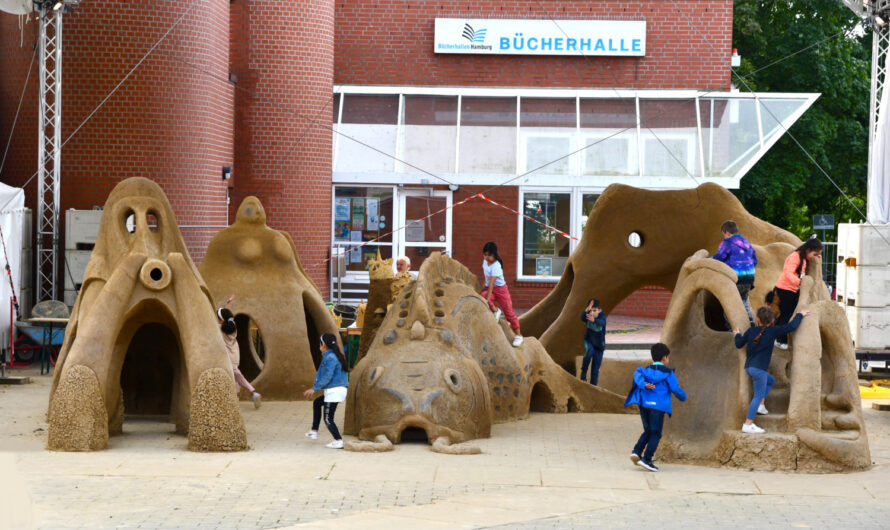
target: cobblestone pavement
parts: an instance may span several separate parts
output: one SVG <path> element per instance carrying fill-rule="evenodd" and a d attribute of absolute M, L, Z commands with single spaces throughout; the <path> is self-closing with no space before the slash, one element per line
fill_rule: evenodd
<path fill-rule="evenodd" d="M 266 403 L 256 412 L 249 403 L 241 403 L 252 450 L 240 453 L 190 453 L 184 437 L 173 434 L 171 424 L 145 420 L 125 422 L 125 435 L 113 437 L 107 450 L 93 453 L 59 453 L 46 451 L 45 412 L 51 378 L 30 371 L 35 384 L 0 388 L 0 528 L 206 528 L 450 528 L 513 527 L 525 528 L 656 527 L 829 527 L 886 528 L 890 512 L 890 414 L 865 408 L 874 467 L 863 473 L 823 475 L 768 473 L 667 464 L 655 475 L 632 467 L 626 455 L 639 430 L 639 418 L 631 415 L 583 414 L 533 414 L 528 420 L 494 426 L 491 439 L 477 441 L 482 455 L 456 456 L 432 453 L 425 443 L 401 444 L 391 453 L 363 454 L 325 449 L 329 435 L 323 432 L 317 442 L 303 438 L 311 416 L 310 403 Z"/>

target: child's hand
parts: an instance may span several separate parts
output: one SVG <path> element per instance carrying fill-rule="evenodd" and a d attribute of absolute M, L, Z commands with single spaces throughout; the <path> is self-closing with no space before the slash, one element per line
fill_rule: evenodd
<path fill-rule="evenodd" d="M 306 390 L 305 390 L 303 394 L 306 398 L 310 398 L 313 396 L 314 392 L 315 391 L 311 388 Z"/>
<path fill-rule="evenodd" d="M 800 314 L 803 316 L 807 316 L 809 313 L 810 315 L 810 310 L 806 309 L 802 310 L 801 309 Z"/>
<path fill-rule="evenodd" d="M 235 297 L 234 293 L 227 298 L 226 303 L 227 307 L 234 299 Z"/>
<path fill-rule="evenodd" d="M 651 383 L 646 383 L 645 388 L 651 390 L 655 389 L 655 385 Z"/>

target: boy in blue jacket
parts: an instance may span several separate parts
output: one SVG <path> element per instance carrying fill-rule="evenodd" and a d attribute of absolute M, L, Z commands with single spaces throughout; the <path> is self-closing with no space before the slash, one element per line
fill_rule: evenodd
<path fill-rule="evenodd" d="M 587 378 L 588 366 L 591 370 L 589 382 L 593 385 L 598 385 L 598 377 L 604 354 L 606 326 L 606 317 L 602 310 L 599 300 L 595 298 L 591 298 L 580 316 L 581 321 L 585 323 L 586 328 L 584 338 L 585 354 L 583 358 L 580 379 L 584 382 Z"/>
<path fill-rule="evenodd" d="M 638 367 L 634 373 L 633 384 L 624 406 L 635 404 L 639 406 L 644 431 L 634 447 L 630 457 L 633 463 L 656 473 L 659 468 L 653 464 L 652 460 L 661 438 L 665 412 L 671 415 L 671 396 L 672 392 L 681 401 L 686 401 L 686 392 L 680 387 L 673 370 L 667 367 L 670 351 L 666 344 L 656 343 L 651 348 L 651 356 L 654 362 L 648 367 Z"/>

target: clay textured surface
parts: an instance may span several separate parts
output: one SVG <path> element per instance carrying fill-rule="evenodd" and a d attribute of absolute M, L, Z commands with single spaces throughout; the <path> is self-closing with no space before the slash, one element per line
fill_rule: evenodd
<path fill-rule="evenodd" d="M 290 400 L 304 399 L 301 392 L 312 386 L 317 365 L 320 361 L 319 338 L 322 333 L 337 333 L 337 327 L 318 290 L 303 268 L 289 233 L 267 227 L 265 209 L 257 198 L 252 196 L 244 199 L 239 207 L 234 224 L 213 236 L 199 269 L 210 290 L 216 307 L 222 307 L 229 295 L 236 295 L 229 308 L 236 316 L 238 339 L 241 355 L 239 369 L 265 399 Z M 259 352 L 251 327 L 258 328 L 262 346 Z"/>
<path fill-rule="evenodd" d="M 476 291 L 477 279 L 468 269 L 453 259 L 436 253 L 424 261 L 417 279 L 406 286 L 395 300 L 368 352 L 352 372 L 347 400 L 345 432 L 371 442 L 382 434 L 393 443 L 399 443 L 406 430 L 422 431 L 428 442 L 441 452 L 468 453 L 474 448 L 446 449 L 449 445 L 489 436 L 492 424 L 527 418 L 530 410 L 553 412 L 623 412 L 623 396 L 580 382 L 554 363 L 536 339 L 528 337 L 520 348 L 510 346 L 513 335 L 505 321 L 497 323 L 484 300 Z"/>
<path fill-rule="evenodd" d="M 736 275 L 728 266 L 709 258 L 706 251 L 701 250 L 687 260 L 681 271 L 665 323 L 662 340 L 672 348 L 672 364 L 690 396 L 688 403 L 676 407 L 672 420 L 666 424 L 664 444 L 660 451 L 663 457 L 722 464 L 727 466 L 766 470 L 833 471 L 868 468 L 871 460 L 861 408 L 854 352 L 843 309 L 830 299 L 821 277 L 821 260 L 809 262 L 807 276 L 802 280 L 798 308 L 812 311 L 790 336 L 790 350 L 775 349 L 769 371 L 777 380 L 765 403 L 770 414 L 757 416 L 755 423 L 768 430 L 766 434 L 754 435 L 739 432 L 752 396 L 751 380 L 744 371 L 745 352 L 736 349 L 723 321 L 724 310 L 733 326 L 743 330 L 748 327 L 747 317 L 735 287 Z M 784 259 L 795 247 L 779 243 L 755 249 L 761 257 L 757 272 L 759 282 L 762 269 L 764 281 L 777 278 Z"/>
<path fill-rule="evenodd" d="M 207 451 L 247 449 L 247 442 L 242 419 L 233 392 L 232 370 L 216 321 L 210 295 L 188 253 L 172 211 L 162 190 L 151 180 L 132 177 L 119 183 L 109 196 L 102 215 L 97 241 L 85 274 L 84 283 L 74 307 L 54 375 L 48 411 L 50 449 L 73 451 L 99 450 L 107 446 L 108 435 L 120 434 L 125 414 L 168 415 L 180 433 L 189 433 L 189 448 Z M 195 410 L 213 411 L 212 419 L 192 417 Z"/>
<path fill-rule="evenodd" d="M 587 224 L 583 238 L 554 291 L 520 320 L 525 334 L 537 334 L 557 362 L 571 370 L 585 331 L 577 317 L 589 297 L 599 297 L 607 312 L 638 287 L 654 284 L 674 290 L 661 338 L 671 349 L 671 363 L 690 399 L 675 406 L 658 454 L 663 459 L 748 468 L 817 471 L 864 469 L 871 464 L 858 390 L 854 352 L 843 309 L 830 299 L 821 277 L 821 260 L 808 263 L 808 275 L 802 280 L 798 308 L 812 311 L 792 335 L 789 351 L 775 350 L 769 371 L 777 380 L 765 403 L 770 413 L 754 420 L 768 432 L 760 435 L 742 434 L 740 429 L 753 393 L 749 376 L 744 371 L 745 351 L 734 348 L 732 332 L 725 326 L 724 313 L 734 329 L 747 330 L 748 319 L 737 290 L 735 272 L 724 263 L 710 259 L 721 241 L 720 224 L 733 218 L 757 251 L 756 286 L 749 296 L 753 310 L 760 306 L 780 275 L 784 260 L 801 242 L 791 234 L 750 215 L 727 190 L 707 183 L 696 189 L 683 191 L 647 191 L 620 185 L 609 186 L 596 203 Z M 627 236 L 635 231 L 640 236 L 641 246 L 631 247 Z"/>
<path fill-rule="evenodd" d="M 373 342 L 377 332 L 386 315 L 387 309 L 393 299 L 393 283 L 396 278 L 392 268 L 393 258 L 382 259 L 378 253 L 377 259 L 369 261 L 369 292 L 362 327 L 358 359 L 363 358 Z"/>
<path fill-rule="evenodd" d="M 764 246 L 778 241 L 798 245 L 797 237 L 749 214 L 731 193 L 717 184 L 706 183 L 695 189 L 672 191 L 646 190 L 618 184 L 610 185 L 597 200 L 589 216 L 581 242 L 571 255 L 558 284 L 543 300 L 520 318 L 522 334 L 537 337 L 556 362 L 569 371 L 574 372 L 575 357 L 583 354 L 584 327 L 579 324 L 579 315 L 590 297 L 598 297 L 606 314 L 633 292 L 644 286 L 660 286 L 673 291 L 684 260 L 700 249 L 707 249 L 713 256 L 722 240 L 720 225 L 729 218 L 737 222 L 741 234 L 753 244 Z M 761 279 L 758 267 L 758 277 L 750 299 L 760 301 L 773 284 Z M 641 246 L 634 248 L 627 238 L 635 231 L 640 236 Z"/>

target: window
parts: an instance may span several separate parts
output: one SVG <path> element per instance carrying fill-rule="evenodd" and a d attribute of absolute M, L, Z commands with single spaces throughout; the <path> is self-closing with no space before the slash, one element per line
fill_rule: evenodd
<path fill-rule="evenodd" d="M 516 111 L 517 101 L 515 97 L 502 98 L 490 97 L 463 97 L 461 107 L 460 156 L 460 173 L 514 174 L 516 170 Z"/>
<path fill-rule="evenodd" d="M 698 140 L 698 133 L 695 101 L 691 99 L 640 99 L 640 117 L 641 135 L 643 139 L 643 174 L 652 177 L 693 177 L 700 176 L 697 144 Z M 694 180 L 690 178 L 691 186 L 696 185 Z"/>
<path fill-rule="evenodd" d="M 457 96 L 414 96 L 408 95 L 404 97 L 403 125 L 401 132 L 403 150 L 401 158 L 412 165 L 434 173 L 455 173 L 457 128 Z M 417 172 L 416 168 L 403 164 L 399 164 L 401 172 Z"/>
<path fill-rule="evenodd" d="M 347 172 L 392 172 L 394 168 L 394 159 L 386 154 L 396 154 L 396 141 L 399 95 L 374 95 L 348 94 L 342 98 L 342 121 L 339 127 L 341 134 L 338 140 L 337 165 L 335 170 Z M 373 150 L 377 149 L 383 153 Z"/>
<path fill-rule="evenodd" d="M 548 225 L 566 233 L 570 233 L 571 205 L 571 193 L 552 193 L 524 192 L 522 195 L 523 213 L 538 223 L 523 217 L 520 243 L 522 267 L 521 275 L 544 277 L 560 276 L 564 270 L 570 251 L 570 239 L 542 225 Z"/>
<path fill-rule="evenodd" d="M 584 193 L 580 196 L 582 197 L 580 227 L 580 232 L 577 234 L 572 234 L 576 237 L 580 238 L 585 228 L 590 215 L 593 209 L 594 205 L 600 194 Z"/>
<path fill-rule="evenodd" d="M 521 172 L 532 172 L 544 175 L 570 175 L 571 161 L 575 156 L 566 156 L 574 151 L 574 147 L 577 125 L 576 99 L 536 98 L 520 98 L 520 128 L 524 159 Z"/>
<path fill-rule="evenodd" d="M 639 176 L 637 149 L 636 103 L 634 98 L 601 98 L 594 99 L 582 98 L 579 102 L 579 117 L 581 141 L 585 148 L 581 153 L 581 174 L 591 176 Z"/>
<path fill-rule="evenodd" d="M 393 229 L 393 189 L 389 187 L 354 187 L 336 186 L 334 190 L 334 221 L 333 230 L 335 251 L 346 252 L 346 271 L 367 271 L 367 260 L 375 258 L 379 249 L 382 258 L 392 258 L 392 234 L 387 234 Z M 365 242 L 374 240 L 381 235 L 385 235 L 378 241 L 357 249 L 350 249 Z"/>

